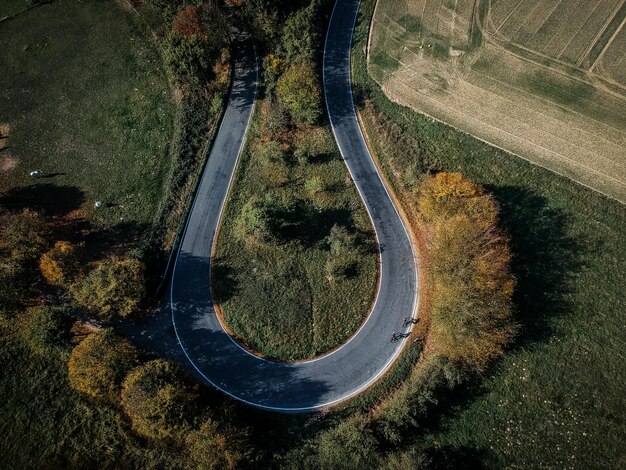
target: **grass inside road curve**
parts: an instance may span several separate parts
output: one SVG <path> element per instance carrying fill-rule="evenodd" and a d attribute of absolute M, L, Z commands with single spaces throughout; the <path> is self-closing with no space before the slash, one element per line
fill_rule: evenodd
<path fill-rule="evenodd" d="M 338 151 L 328 126 L 291 129 L 288 135 L 270 136 L 267 119 L 271 109 L 262 101 L 257 108 L 248 137 L 248 144 L 242 156 L 223 217 L 217 244 L 214 274 L 216 299 L 220 304 L 226 324 L 238 338 L 253 350 L 267 357 L 284 360 L 307 359 L 333 349 L 354 334 L 369 312 L 375 294 L 377 278 L 377 251 L 373 230 L 368 216 Z M 269 199 L 281 209 L 272 213 L 277 238 L 267 243 L 259 243 L 241 236 L 242 214 L 250 201 Z M 334 225 L 344 227 L 353 241 L 348 253 L 332 252 L 327 239 Z M 348 268 L 344 273 L 333 270 L 336 262 Z"/>
<path fill-rule="evenodd" d="M 49 213 L 66 214 L 77 209 L 94 226 L 103 229 L 119 224 L 142 228 L 150 224 L 159 210 L 171 162 L 169 147 L 172 136 L 175 108 L 158 51 L 141 20 L 112 2 L 80 2 L 58 0 L 30 10 L 0 24 L 0 122 L 8 136 L 8 148 L 0 152 L 0 189 L 6 197 L 7 205 L 35 200 Z M 40 169 L 53 177 L 35 181 L 27 175 L 32 169 Z M 102 200 L 111 206 L 98 211 L 93 210 L 94 200 Z"/>

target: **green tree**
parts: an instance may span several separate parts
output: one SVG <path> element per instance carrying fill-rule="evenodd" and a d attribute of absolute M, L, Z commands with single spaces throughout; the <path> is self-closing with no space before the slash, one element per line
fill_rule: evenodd
<path fill-rule="evenodd" d="M 290 63 L 302 63 L 304 64 L 314 62 L 319 43 L 318 17 L 317 2 L 313 2 L 307 7 L 299 10 L 294 13 L 286 20 L 282 33 L 282 45 L 285 52 L 286 60 Z"/>
<path fill-rule="evenodd" d="M 25 210 L 19 213 L 0 213 L 0 303 L 7 311 L 15 309 L 32 294 L 32 286 L 36 279 L 36 261 L 48 245 L 49 229 L 39 214 L 30 210 Z"/>
<path fill-rule="evenodd" d="M 239 429 L 215 421 L 210 418 L 206 418 L 197 430 L 193 430 L 185 435 L 185 441 L 187 453 L 191 467 L 199 470 L 224 469 L 232 469 L 239 468 L 243 462 L 249 457 L 250 444 L 247 440 L 246 435 Z"/>
<path fill-rule="evenodd" d="M 304 63 L 302 64 L 294 64 L 289 67 L 278 81 L 277 88 L 277 98 L 291 116 L 294 121 L 305 124 L 314 124 L 318 119 L 321 114 L 321 91 L 314 66 L 310 63 Z"/>
<path fill-rule="evenodd" d="M 188 385 L 183 378 L 180 368 L 172 362 L 161 360 L 153 360 L 134 369 L 123 382 L 121 401 L 124 410 L 130 419 L 134 430 L 145 437 L 157 439 L 180 437 L 182 431 L 188 432 L 193 421 L 197 398 L 197 391 Z"/>
<path fill-rule="evenodd" d="M 68 375 L 71 386 L 78 391 L 94 399 L 114 403 L 119 401 L 121 385 L 125 377 L 138 363 L 138 353 L 135 347 L 126 340 L 118 336 L 111 329 L 105 329 L 90 334 L 79 344 L 71 352 L 68 363 Z"/>
<path fill-rule="evenodd" d="M 272 201 L 264 199 L 251 198 L 244 206 L 240 215 L 237 228 L 240 238 L 244 240 L 249 239 L 254 242 L 259 243 L 269 243 L 275 241 L 276 237 L 273 228 L 273 219 L 272 214 L 274 205 Z"/>
<path fill-rule="evenodd" d="M 111 318 L 115 315 L 125 317 L 130 315 L 136 311 L 142 301 L 145 294 L 144 264 L 134 259 L 113 257 L 97 263 L 95 267 L 88 275 L 71 286 L 70 290 L 79 305 L 107 319 Z"/>
<path fill-rule="evenodd" d="M 321 433 L 317 441 L 317 456 L 320 469 L 370 469 L 377 468 L 379 461 L 376 439 L 369 428 L 367 419 L 359 413 L 342 422 L 336 427 Z"/>
<path fill-rule="evenodd" d="M 202 37 L 195 35 L 188 37 L 184 37 L 180 34 L 176 32 L 169 33 L 163 43 L 164 58 L 165 63 L 175 82 L 179 86 L 189 82 L 196 82 L 207 75 L 209 69 L 211 56 L 207 48 L 207 44 Z"/>
<path fill-rule="evenodd" d="M 26 310 L 22 331 L 25 340 L 34 352 L 41 354 L 48 354 L 66 345 L 69 340 L 69 334 L 72 321 L 68 308 L 46 305 L 31 308 Z"/>

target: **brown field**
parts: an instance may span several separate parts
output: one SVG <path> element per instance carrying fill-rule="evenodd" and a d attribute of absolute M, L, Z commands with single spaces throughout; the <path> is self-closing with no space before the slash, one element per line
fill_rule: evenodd
<path fill-rule="evenodd" d="M 480 11 L 475 0 L 379 0 L 373 22 L 369 53 L 369 71 L 390 98 L 474 135 L 479 138 L 626 203 L 626 51 L 626 0 L 494 0 Z"/>

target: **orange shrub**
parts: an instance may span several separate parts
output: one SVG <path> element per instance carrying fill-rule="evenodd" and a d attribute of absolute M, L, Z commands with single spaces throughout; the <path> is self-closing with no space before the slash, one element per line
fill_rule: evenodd
<path fill-rule="evenodd" d="M 66 241 L 57 241 L 52 249 L 43 254 L 39 262 L 40 271 L 45 280 L 50 284 L 60 286 L 65 286 L 76 274 L 79 268 L 78 251 L 77 247 Z"/>

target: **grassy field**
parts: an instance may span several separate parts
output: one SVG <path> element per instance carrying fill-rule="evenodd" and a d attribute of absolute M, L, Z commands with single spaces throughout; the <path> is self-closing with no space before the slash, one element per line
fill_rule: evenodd
<path fill-rule="evenodd" d="M 488 142 L 626 203 L 626 95 L 617 80 L 604 74 L 604 70 L 619 70 L 626 50 L 620 46 L 621 34 L 594 49 L 610 31 L 617 31 L 613 25 L 626 11 L 617 10 L 618 3 L 611 0 L 584 5 L 589 15 L 580 14 L 571 22 L 565 21 L 577 2 L 539 2 L 532 0 L 484 3 L 486 10 L 474 9 L 474 1 L 455 2 L 456 8 L 451 10 L 445 3 L 421 0 L 379 1 L 373 21 L 369 63 L 370 73 L 392 100 L 443 121 Z M 558 15 L 549 15 L 549 6 L 558 4 Z M 597 54 L 597 59 L 587 60 L 590 54 Z"/>
<path fill-rule="evenodd" d="M 0 19 L 10 16 L 14 15 L 26 9 L 27 7 L 27 0 L 4 0 L 0 5 Z"/>
<path fill-rule="evenodd" d="M 169 143 L 172 137 L 175 108 L 158 52 L 144 26 L 136 16 L 122 10 L 113 2 L 59 0 L 30 10 L 0 24 L 0 99 L 0 119 L 6 148 L 0 152 L 0 188 L 3 204 L 12 207 L 27 205 L 45 210 L 47 215 L 82 217 L 98 230 L 121 229 L 126 233 L 142 233 L 159 212 L 170 167 Z M 38 181 L 29 177 L 28 172 L 34 169 L 42 169 L 47 177 Z M 93 209 L 95 200 L 103 201 L 105 207 L 97 211 Z"/>
<path fill-rule="evenodd" d="M 375 294 L 377 269 L 377 252 L 369 219 L 338 152 L 328 126 L 295 130 L 294 148 L 315 148 L 315 155 L 305 163 L 297 161 L 291 150 L 271 162 L 262 157 L 262 147 L 269 145 L 260 138 L 264 135 L 266 106 L 262 104 L 256 113 L 248 139 L 249 144 L 240 162 L 223 218 L 216 251 L 216 291 L 226 322 L 236 336 L 253 349 L 269 357 L 284 359 L 303 359 L 328 351 L 352 335 L 367 315 Z M 237 236 L 237 228 L 243 207 L 251 198 L 269 196 L 282 201 L 295 201 L 295 207 L 278 242 L 262 246 L 251 246 Z M 330 252 L 326 238 L 334 224 L 346 227 L 357 236 L 358 255 L 354 256 L 353 272 L 343 279 L 330 279 L 326 267 L 334 255 Z"/>
<path fill-rule="evenodd" d="M 363 2 L 357 42 L 354 48 L 356 86 L 372 99 L 373 108 L 361 109 L 366 126 L 387 175 L 395 187 L 410 187 L 423 169 L 436 168 L 461 172 L 490 189 L 501 204 L 503 222 L 511 237 L 514 272 L 518 281 L 516 298 L 517 316 L 523 328 L 515 347 L 483 377 L 447 397 L 442 397 L 440 406 L 411 440 L 475 455 L 490 468 L 624 468 L 626 452 L 623 424 L 625 420 L 626 372 L 623 366 L 623 346 L 626 336 L 623 326 L 623 313 L 626 308 L 624 285 L 626 278 L 626 207 L 558 175 L 482 143 L 467 135 L 392 103 L 367 76 L 362 50 L 374 1 Z"/>

